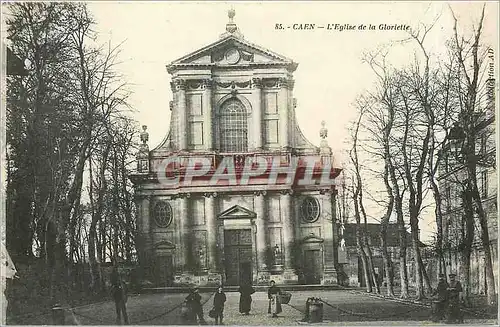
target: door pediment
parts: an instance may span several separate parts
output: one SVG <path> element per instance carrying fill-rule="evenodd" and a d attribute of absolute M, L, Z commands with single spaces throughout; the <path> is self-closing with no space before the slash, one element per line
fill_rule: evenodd
<path fill-rule="evenodd" d="M 238 205 L 235 205 L 224 211 L 218 215 L 218 219 L 223 219 L 221 220 L 230 219 L 252 219 L 256 217 L 256 213 L 250 210 L 245 208 Z"/>
<path fill-rule="evenodd" d="M 172 242 L 164 240 L 165 241 L 161 241 L 155 244 L 155 248 L 158 250 L 172 250 L 176 248 L 175 244 L 172 243 Z"/>
<path fill-rule="evenodd" d="M 302 239 L 302 243 L 305 244 L 312 244 L 323 243 L 324 241 L 324 239 L 314 235 L 309 235 Z"/>

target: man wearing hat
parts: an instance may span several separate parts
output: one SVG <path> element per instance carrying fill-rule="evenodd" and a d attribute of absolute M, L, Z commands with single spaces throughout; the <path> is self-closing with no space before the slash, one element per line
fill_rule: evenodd
<path fill-rule="evenodd" d="M 460 311 L 461 294 L 460 294 L 463 290 L 462 286 L 460 282 L 456 280 L 456 274 L 450 272 L 449 277 L 449 284 L 447 289 L 448 291 L 448 313 L 447 322 L 450 323 L 455 323 L 455 322 L 459 323 L 463 322 L 463 318 L 461 310 Z"/>
<path fill-rule="evenodd" d="M 186 298 L 186 301 L 188 305 L 191 309 L 192 315 L 193 313 L 193 320 L 196 321 L 196 316 L 198 319 L 198 323 L 201 324 L 205 324 L 205 321 L 203 315 L 203 308 L 201 302 L 201 294 L 200 296 L 198 287 L 194 287 Z"/>
<path fill-rule="evenodd" d="M 444 274 L 439 274 L 438 284 L 432 295 L 435 299 L 433 304 L 432 321 L 434 322 L 438 322 L 443 319 L 446 312 L 447 306 L 447 302 L 448 288 L 449 286 L 447 282 Z"/>

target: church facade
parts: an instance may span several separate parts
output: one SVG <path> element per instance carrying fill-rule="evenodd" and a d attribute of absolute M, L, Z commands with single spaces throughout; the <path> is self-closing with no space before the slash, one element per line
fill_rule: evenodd
<path fill-rule="evenodd" d="M 292 60 L 245 40 L 233 21 L 234 11 L 230 11 L 226 31 L 218 40 L 171 63 L 166 69 L 172 78 L 171 86 L 172 92 L 170 129 L 162 143 L 152 150 L 148 148 L 146 126 L 141 136 L 143 143 L 137 157 L 137 172 L 130 177 L 134 184 L 137 209 L 137 245 L 139 258 L 145 277 L 160 285 L 238 285 L 243 283 L 266 284 L 271 280 L 281 283 L 336 284 L 337 255 L 335 213 L 335 183 L 321 183 L 320 178 L 327 176 L 331 182 L 341 172 L 335 165 L 331 151 L 326 142 L 326 127 L 319 130 L 323 141 L 319 147 L 312 145 L 302 134 L 295 116 L 296 102 L 293 96 L 293 73 L 298 65 Z"/>

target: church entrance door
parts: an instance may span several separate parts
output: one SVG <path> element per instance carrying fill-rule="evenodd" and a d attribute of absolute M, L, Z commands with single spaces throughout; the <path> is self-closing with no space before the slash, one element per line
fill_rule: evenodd
<path fill-rule="evenodd" d="M 321 256 L 319 250 L 304 250 L 304 267 L 305 271 L 304 272 L 305 282 L 307 285 L 314 284 L 320 284 L 321 274 L 322 269 L 321 264 Z"/>
<path fill-rule="evenodd" d="M 156 280 L 158 286 L 172 286 L 173 280 L 173 261 L 171 255 L 162 255 L 157 257 L 156 264 Z"/>
<path fill-rule="evenodd" d="M 224 230 L 225 262 L 226 285 L 239 285 L 246 282 L 251 283 L 252 279 L 252 238 L 251 229 L 237 229 L 233 230 Z"/>

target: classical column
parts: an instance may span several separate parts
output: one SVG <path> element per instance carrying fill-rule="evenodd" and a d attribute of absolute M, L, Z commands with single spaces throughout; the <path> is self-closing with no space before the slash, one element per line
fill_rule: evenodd
<path fill-rule="evenodd" d="M 323 219 L 324 242 L 323 246 L 324 254 L 324 260 L 325 262 L 322 279 L 322 284 L 337 284 L 338 282 L 337 268 L 338 256 L 337 235 L 335 201 L 335 194 L 330 191 L 322 192 L 321 193 L 322 204 L 326 213 L 330 212 L 331 214 Z"/>
<path fill-rule="evenodd" d="M 292 204 L 290 192 L 285 192 L 287 193 L 281 195 L 281 200 L 280 198 L 281 206 L 281 215 L 283 236 L 284 246 L 283 252 L 284 256 L 284 270 L 293 270 L 292 263 L 292 254 L 294 243 L 294 228 L 293 223 L 294 217 L 290 214 L 292 213 L 291 202 Z"/>
<path fill-rule="evenodd" d="M 326 271 L 335 270 L 334 251 L 336 250 L 334 247 L 334 229 L 335 221 L 333 216 L 334 214 L 332 206 L 331 197 L 330 192 L 323 192 L 320 196 L 321 201 L 320 202 L 323 207 L 322 212 L 327 215 L 323 221 L 323 231 L 324 245 L 323 249 L 324 253 L 324 270 Z M 330 213 L 330 215 L 327 214 Z"/>
<path fill-rule="evenodd" d="M 179 251 L 179 264 L 183 272 L 185 272 L 186 265 L 189 263 L 189 248 L 188 244 L 189 240 L 189 235 L 190 233 L 187 222 L 188 208 L 188 199 L 184 197 L 178 198 L 179 210 L 179 232 L 180 236 Z"/>
<path fill-rule="evenodd" d="M 266 191 L 260 191 L 256 193 L 254 198 L 256 217 L 256 227 L 257 231 L 256 236 L 257 259 L 258 271 L 267 271 L 268 269 L 266 261 L 267 238 L 267 231 L 265 217 L 265 197 Z"/>
<path fill-rule="evenodd" d="M 188 136 L 187 129 L 187 124 L 186 101 L 186 97 L 185 93 L 186 85 L 185 80 L 179 79 L 175 79 L 174 83 L 177 94 L 177 104 L 178 118 L 179 122 L 178 123 L 179 128 L 178 132 L 179 142 L 179 150 L 187 150 L 187 140 Z"/>
<path fill-rule="evenodd" d="M 204 89 L 203 96 L 203 109 L 202 107 L 204 118 L 203 131 L 204 145 L 206 150 L 212 150 L 214 146 L 213 136 L 212 117 L 213 113 L 212 106 L 212 89 L 213 81 L 209 79 L 202 80 L 202 88 Z"/>
<path fill-rule="evenodd" d="M 143 270 L 142 273 L 144 278 L 151 278 L 151 273 L 152 273 L 150 265 L 151 265 L 152 254 L 152 244 L 150 230 L 150 196 L 144 196 L 140 201 L 141 217 L 139 218 L 140 224 L 138 224 L 140 240 L 140 249 L 139 253 L 141 253 L 142 259 L 141 265 Z"/>
<path fill-rule="evenodd" d="M 146 251 L 150 251 L 151 242 L 150 227 L 151 216 L 150 209 L 150 203 L 151 197 L 149 196 L 145 196 L 142 201 L 143 216 L 142 217 L 142 228 L 141 232 L 144 238 L 145 248 Z"/>
<path fill-rule="evenodd" d="M 208 267 L 211 272 L 217 271 L 216 254 L 217 241 L 216 238 L 216 229 L 215 204 L 214 194 L 205 194 L 205 211 L 207 238 L 208 245 L 207 249 L 208 255 Z"/>
<path fill-rule="evenodd" d="M 279 142 L 281 147 L 285 148 L 289 146 L 289 125 L 288 127 L 290 121 L 289 116 L 288 93 L 288 79 L 284 78 L 280 78 L 277 85 L 279 89 L 278 94 L 279 121 Z"/>
<path fill-rule="evenodd" d="M 262 103 L 262 80 L 259 78 L 253 78 L 252 82 L 253 88 L 252 92 L 254 99 L 254 106 L 252 116 L 253 131 L 252 129 L 253 137 L 253 143 L 256 150 L 262 148 L 262 115 L 261 111 Z"/>
<path fill-rule="evenodd" d="M 336 188 L 332 190 L 331 197 L 330 197 L 332 209 L 332 219 L 334 223 L 332 225 L 333 239 L 333 243 L 334 251 L 333 256 L 334 266 L 336 270 L 338 266 L 338 249 L 339 245 L 338 234 L 339 236 L 338 227 L 336 223 L 337 221 L 337 210 L 336 212 L 337 204 L 337 199 L 338 191 Z"/>

